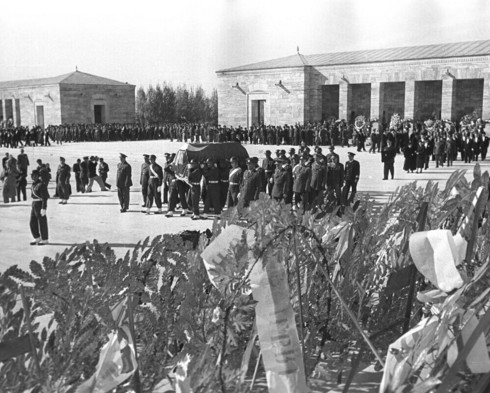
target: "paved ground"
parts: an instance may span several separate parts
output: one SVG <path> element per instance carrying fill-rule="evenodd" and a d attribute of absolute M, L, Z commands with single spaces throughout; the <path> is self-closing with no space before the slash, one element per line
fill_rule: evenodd
<path fill-rule="evenodd" d="M 85 155 L 96 155 L 104 158 L 110 167 L 108 183 L 115 184 L 115 175 L 119 152 L 125 152 L 133 169 L 133 181 L 135 185 L 131 190 L 131 204 L 129 213 L 120 214 L 117 193 L 113 190 L 109 192 L 97 191 L 98 185 L 94 186 L 95 193 L 87 194 L 74 194 L 66 205 L 59 205 L 57 199 L 49 199 L 47 212 L 49 225 L 49 245 L 41 247 L 28 245 L 31 240 L 29 228 L 30 206 L 30 193 L 28 201 L 8 204 L 0 203 L 0 272 L 14 264 L 26 269 L 31 260 L 41 260 L 45 256 L 53 256 L 72 245 L 95 239 L 103 243 L 108 242 L 120 257 L 138 242 L 148 236 L 152 237 L 164 233 L 176 233 L 186 229 L 201 230 L 212 227 L 212 220 L 193 221 L 188 217 L 179 217 L 167 218 L 162 215 L 145 215 L 141 213 L 141 197 L 139 181 L 142 153 L 156 154 L 159 162 L 163 162 L 163 152 L 175 152 L 183 143 L 178 142 L 158 141 L 139 142 L 73 143 L 48 147 L 29 147 L 25 149 L 30 159 L 32 169 L 38 157 L 50 164 L 54 174 L 59 162 L 59 156 L 64 156 L 70 165 Z M 402 171 L 403 157 L 397 156 L 395 166 L 395 180 L 382 181 L 382 166 L 379 155 L 362 152 L 355 156 L 361 164 L 361 176 L 358 186 L 359 192 L 368 193 L 382 203 L 399 185 L 416 180 L 425 183 L 428 179 L 444 183 L 454 169 L 467 169 L 470 176 L 473 164 L 463 164 L 458 161 L 454 167 L 435 169 L 432 161 L 428 170 L 422 174 L 407 174 Z M 245 145 L 251 156 L 263 157 L 266 149 L 276 150 L 277 146 Z M 337 148 L 342 163 L 347 160 L 347 152 L 353 149 Z M 18 151 L 11 149 L 0 148 L 2 158 L 7 151 L 16 155 Z M 482 165 L 485 170 L 490 170 L 490 161 L 486 160 Z M 51 195 L 54 195 L 54 182 L 49 185 Z M 281 146 L 287 150 L 291 146 Z M 72 190 L 75 182 L 72 178 Z"/>

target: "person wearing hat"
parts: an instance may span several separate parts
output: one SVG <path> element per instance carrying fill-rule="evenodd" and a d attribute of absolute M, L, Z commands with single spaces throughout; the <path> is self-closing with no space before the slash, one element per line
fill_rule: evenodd
<path fill-rule="evenodd" d="M 394 164 L 396 155 L 396 151 L 391 140 L 392 139 L 386 139 L 386 146 L 382 147 L 381 154 L 382 161 L 384 165 L 383 173 L 384 175 L 383 180 L 388 180 L 388 175 L 391 174 L 391 179 L 395 178 L 394 177 Z"/>
<path fill-rule="evenodd" d="M 247 170 L 244 172 L 242 184 L 240 188 L 239 199 L 239 203 L 245 207 L 249 206 L 251 201 L 259 199 L 259 195 L 263 186 L 264 178 L 264 172 L 258 168 L 258 161 L 257 157 L 252 157 L 247 159 Z"/>
<path fill-rule="evenodd" d="M 327 202 L 334 202 L 338 205 L 342 204 L 341 203 L 341 193 L 342 187 L 344 180 L 344 167 L 338 160 L 338 156 L 332 155 L 329 161 L 326 165 L 326 177 L 325 181 L 326 189 L 326 196 Z"/>
<path fill-rule="evenodd" d="M 170 184 L 169 180 L 168 175 L 169 172 L 165 171 L 165 168 L 173 166 L 172 165 L 173 156 L 169 153 L 165 153 L 164 155 L 166 161 L 164 165 L 163 182 L 163 195 L 162 193 L 163 204 L 168 204 L 169 202 L 169 192 Z"/>
<path fill-rule="evenodd" d="M 229 184 L 230 162 L 226 159 L 222 159 L 218 161 L 219 178 L 221 210 L 226 206 Z"/>
<path fill-rule="evenodd" d="M 80 177 L 82 185 L 82 193 L 86 193 L 86 188 L 89 182 L 88 171 L 88 167 L 89 157 L 84 155 L 83 159 L 80 164 Z"/>
<path fill-rule="evenodd" d="M 118 190 L 118 197 L 121 208 L 120 211 L 122 213 L 127 212 L 129 208 L 130 198 L 130 187 L 133 185 L 132 180 L 132 170 L 130 165 L 126 160 L 127 156 L 120 152 L 120 163 L 118 163 L 117 167 L 116 182 L 116 186 Z"/>
<path fill-rule="evenodd" d="M 220 190 L 219 179 L 220 181 L 219 171 L 216 164 L 212 158 L 208 158 L 206 161 L 207 167 L 204 171 L 203 174 L 205 181 L 206 191 L 206 195 L 204 203 L 204 211 L 201 217 L 205 220 L 208 216 L 211 205 L 215 211 L 214 212 L 218 217 L 221 213 L 221 203 Z"/>
<path fill-rule="evenodd" d="M 76 191 L 79 192 L 84 192 L 84 187 L 81 178 L 81 169 L 80 164 L 81 166 L 81 161 L 78 157 L 76 163 L 74 163 L 72 167 L 72 171 L 74 174 L 76 182 Z"/>
<path fill-rule="evenodd" d="M 201 196 L 201 182 L 203 175 L 202 169 L 196 159 L 192 159 L 188 165 L 188 182 L 190 189 L 188 201 L 187 205 L 191 205 L 193 214 L 191 219 L 196 220 L 201 218 L 199 208 L 199 203 Z M 182 206 L 182 211 L 181 216 L 186 216 L 186 210 L 184 206 Z"/>
<path fill-rule="evenodd" d="M 97 173 L 98 157 L 94 156 L 91 156 L 89 161 L 88 164 L 88 172 L 89 182 L 87 187 L 86 190 L 87 193 L 92 192 L 92 187 L 95 181 L 99 184 L 101 192 L 102 191 L 107 191 L 107 190 L 102 179 Z"/>
<path fill-rule="evenodd" d="M 325 187 L 326 170 L 324 156 L 316 154 L 311 169 L 311 175 L 309 187 L 310 191 L 310 202 L 311 206 L 315 206 L 321 204 L 323 197 L 323 191 Z"/>
<path fill-rule="evenodd" d="M 265 153 L 266 157 L 262 160 L 262 168 L 264 172 L 264 183 L 262 187 L 262 192 L 266 192 L 270 197 L 272 193 L 273 183 L 273 177 L 275 169 L 275 163 L 271 156 L 271 151 L 267 149 Z"/>
<path fill-rule="evenodd" d="M 347 205 L 353 202 L 357 191 L 357 185 L 360 175 L 360 163 L 354 159 L 356 153 L 348 152 L 348 160 L 345 164 L 344 179 L 344 186 L 342 190 L 342 204 L 346 206 Z M 350 196 L 348 195 L 350 191 Z"/>
<path fill-rule="evenodd" d="M 66 204 L 68 199 L 71 193 L 70 186 L 70 177 L 71 175 L 70 170 L 70 166 L 65 163 L 65 158 L 60 156 L 60 164 L 58 167 L 56 177 L 56 190 L 60 200 L 59 204 Z"/>
<path fill-rule="evenodd" d="M 105 187 L 110 190 L 111 189 L 111 185 L 107 183 L 108 174 L 109 170 L 109 166 L 104 160 L 101 156 L 99 160 L 98 172 L 103 182 Z"/>
<path fill-rule="evenodd" d="M 308 166 L 307 163 L 309 157 L 307 154 L 303 154 L 299 157 L 300 161 L 293 169 L 293 186 L 294 200 L 293 209 L 300 208 L 304 210 L 308 209 L 309 199 L 308 197 L 309 193 L 309 185 L 311 178 L 311 167 Z"/>
<path fill-rule="evenodd" d="M 329 153 L 325 156 L 325 160 L 326 164 L 333 162 L 331 158 L 335 156 L 337 160 L 337 162 L 340 162 L 340 158 L 338 154 L 334 152 L 335 148 L 335 146 L 334 145 L 330 145 L 329 148 Z M 321 148 L 320 150 L 320 155 L 321 153 Z"/>
<path fill-rule="evenodd" d="M 277 160 L 277 165 L 276 169 L 274 173 L 274 185 L 272 191 L 272 198 L 279 202 L 283 200 L 288 203 L 289 192 L 292 185 L 292 181 L 291 176 L 288 169 L 289 163 L 289 159 L 285 158 Z"/>
<path fill-rule="evenodd" d="M 238 205 L 238 195 L 240 191 L 240 185 L 242 182 L 243 176 L 243 172 L 238 164 L 238 160 L 235 156 L 230 158 L 231 169 L 229 173 L 229 178 L 227 198 L 227 207 L 230 208 Z"/>
<path fill-rule="evenodd" d="M 142 165 L 141 166 L 140 179 L 141 191 L 143 200 L 141 206 L 144 207 L 147 205 L 148 187 L 150 175 L 149 167 L 150 165 L 149 155 L 147 154 L 143 154 L 144 161 Z"/>
<path fill-rule="evenodd" d="M 38 170 L 34 170 L 31 175 L 32 181 L 31 194 L 32 192 L 32 204 L 30 220 L 30 227 L 31 233 L 34 239 L 29 245 L 43 245 L 48 243 L 48 225 L 46 213 L 47 206 L 47 202 L 49 195 L 46 184 L 42 181 Z"/>
<path fill-rule="evenodd" d="M 156 156 L 152 154 L 149 158 L 150 162 L 149 167 L 149 176 L 148 185 L 146 210 L 145 214 L 149 215 L 154 201 L 157 206 L 158 211 L 154 214 L 163 214 L 162 208 L 161 195 L 161 191 L 163 176 L 163 170 L 161 166 L 156 163 Z"/>

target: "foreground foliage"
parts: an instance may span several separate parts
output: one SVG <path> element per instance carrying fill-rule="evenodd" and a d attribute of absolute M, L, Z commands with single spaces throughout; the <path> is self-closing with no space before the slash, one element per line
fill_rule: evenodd
<path fill-rule="evenodd" d="M 467 182 L 462 171 L 454 172 L 444 189 L 429 181 L 424 188 L 412 183 L 398 189 L 385 206 L 377 206 L 367 198 L 356 207 L 327 213 L 319 211 L 298 215 L 264 196 L 247 211 L 231 210 L 213 225 L 212 235 L 199 234 L 165 235 L 143 241 L 123 258 L 118 259 L 111 248 L 96 241 L 72 247 L 53 258 L 46 257 L 41 263 L 32 261 L 29 273 L 12 266 L 0 278 L 0 342 L 6 342 L 29 334 L 24 311 L 20 297 L 20 284 L 24 287 L 38 345 L 38 363 L 29 352 L 0 364 L 0 392 L 23 392 L 27 390 L 49 392 L 71 392 L 94 373 L 100 349 L 107 340 L 109 332 L 116 327 L 110 310 L 130 295 L 134 303 L 136 342 L 139 368 L 137 381 L 128 381 L 117 388 L 118 392 L 132 391 L 136 382 L 143 392 L 152 392 L 166 380 L 174 382 L 173 368 L 185 362 L 190 385 L 194 392 L 221 391 L 248 391 L 242 380 L 251 373 L 243 359 L 246 347 L 254 336 L 254 302 L 250 294 L 247 272 L 251 266 L 240 257 L 247 249 L 246 239 L 237 245 L 222 274 L 226 287 L 224 292 L 218 291 L 210 282 L 200 256 L 205 247 L 226 225 L 235 224 L 255 230 L 256 240 L 252 254 L 257 259 L 266 252 L 275 253 L 284 261 L 288 275 L 291 301 L 296 312 L 299 333 L 304 347 L 307 375 L 321 378 L 323 368 L 317 367 L 323 356 L 333 352 L 341 353 L 337 367 L 341 370 L 353 348 L 367 347 L 358 328 L 369 333 L 378 353 L 386 353 L 387 345 L 401 335 L 404 323 L 413 327 L 422 317 L 424 304 L 413 298 L 411 318 L 404 321 L 409 297 L 407 282 L 395 283 L 412 263 L 408 250 L 408 238 L 417 228 L 416 219 L 423 203 L 428 202 L 428 212 L 424 224 L 425 229 L 447 228 L 457 232 L 479 186 L 489 187 L 488 173 L 482 174 L 476 165 L 472 183 Z M 473 239 L 474 255 L 464 263 L 469 282 L 458 301 L 463 309 L 479 306 L 480 316 L 485 314 L 490 302 L 490 226 L 486 217 L 476 224 L 477 232 L 464 234 Z M 481 375 L 471 373 L 463 367 L 456 376 L 452 375 L 449 387 L 468 392 L 483 383 Z M 431 389 L 449 376 L 449 367 L 445 361 L 447 354 L 442 352 L 431 365 Z M 420 381 L 415 370 L 401 387 L 402 391 L 420 391 Z M 416 289 L 429 289 L 429 285 L 419 276 Z M 353 312 L 354 320 L 346 311 L 345 305 Z M 372 354 L 366 353 L 367 360 L 375 359 Z M 250 356 L 256 360 L 257 350 Z M 455 332 L 453 341 L 460 336 Z"/>

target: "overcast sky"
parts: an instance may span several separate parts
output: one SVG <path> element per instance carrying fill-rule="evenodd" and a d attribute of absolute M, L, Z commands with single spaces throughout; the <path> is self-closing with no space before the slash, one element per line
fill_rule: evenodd
<path fill-rule="evenodd" d="M 303 0 L 299 1 L 271 0 L 208 0 L 140 1 L 86 0 L 77 1 L 41 0 L 11 0 L 2 3 L 0 14 L 0 81 L 54 76 L 74 71 L 76 66 L 82 71 L 141 86 L 167 81 L 177 84 L 201 85 L 208 91 L 217 85 L 215 70 L 291 55 L 295 53 L 298 45 L 302 54 L 309 54 L 490 39 L 490 0 Z"/>

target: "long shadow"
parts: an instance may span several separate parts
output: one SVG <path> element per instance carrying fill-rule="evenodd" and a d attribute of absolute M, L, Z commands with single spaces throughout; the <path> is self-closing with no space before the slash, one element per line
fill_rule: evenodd
<path fill-rule="evenodd" d="M 132 248 L 136 247 L 137 243 L 107 243 L 107 245 L 112 248 Z M 56 246 L 62 246 L 69 247 L 77 245 L 82 245 L 85 243 L 69 243 L 53 242 L 49 242 L 48 247 L 49 245 Z M 106 243 L 100 243 L 101 245 L 105 245 Z"/>
<path fill-rule="evenodd" d="M 98 205 L 104 206 L 102 205 L 119 205 L 119 203 L 100 203 L 96 202 L 92 203 L 74 202 L 70 202 L 69 200 L 68 205 L 87 205 L 91 206 Z"/>

